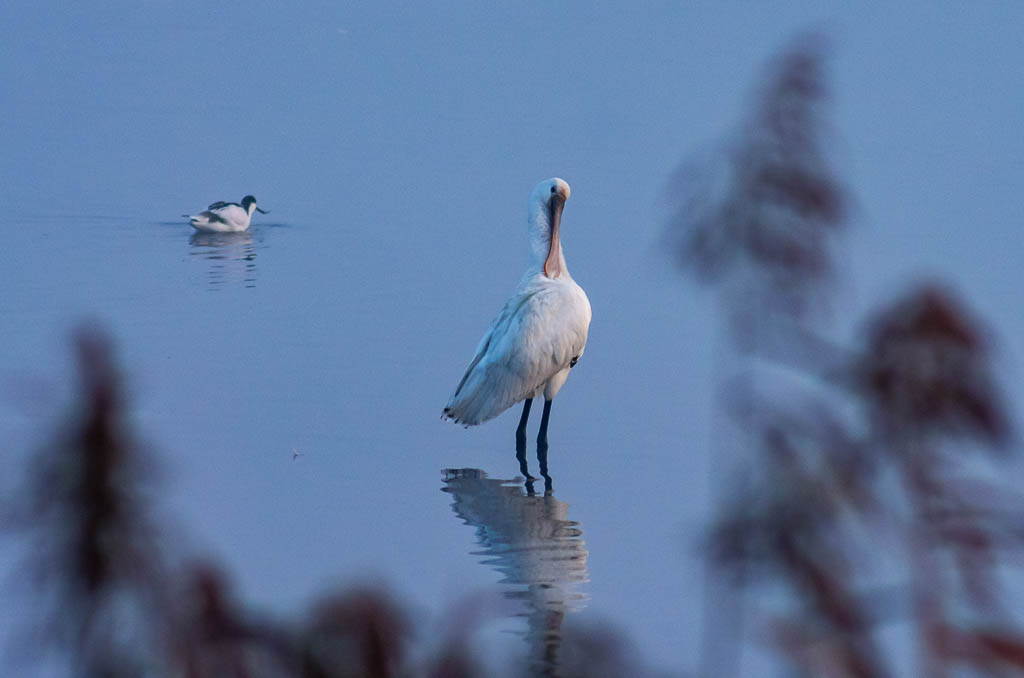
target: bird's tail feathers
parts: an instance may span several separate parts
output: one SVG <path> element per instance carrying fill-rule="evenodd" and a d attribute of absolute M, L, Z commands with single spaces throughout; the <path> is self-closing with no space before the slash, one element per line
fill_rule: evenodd
<path fill-rule="evenodd" d="M 477 425 L 493 418 L 527 396 L 518 394 L 512 394 L 503 388 L 500 379 L 487 379 L 486 370 L 474 370 L 450 399 L 443 411 L 442 418 L 462 424 L 467 427 Z"/>

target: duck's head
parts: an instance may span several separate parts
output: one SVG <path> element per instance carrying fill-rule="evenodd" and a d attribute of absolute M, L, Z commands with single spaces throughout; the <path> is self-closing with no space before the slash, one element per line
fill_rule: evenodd
<path fill-rule="evenodd" d="M 247 195 L 242 200 L 240 204 L 245 211 L 251 216 L 254 210 L 264 214 L 270 213 L 260 208 L 256 204 L 256 198 L 252 195 Z"/>

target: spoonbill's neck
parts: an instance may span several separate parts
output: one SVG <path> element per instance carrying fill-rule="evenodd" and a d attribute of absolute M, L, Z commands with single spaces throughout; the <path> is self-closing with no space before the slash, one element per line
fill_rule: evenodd
<path fill-rule="evenodd" d="M 538 270 L 542 272 L 547 268 L 554 278 L 568 277 L 568 272 L 557 228 L 553 234 L 548 208 L 542 205 L 531 213 L 529 221 L 529 237 L 531 249 L 531 270 Z"/>

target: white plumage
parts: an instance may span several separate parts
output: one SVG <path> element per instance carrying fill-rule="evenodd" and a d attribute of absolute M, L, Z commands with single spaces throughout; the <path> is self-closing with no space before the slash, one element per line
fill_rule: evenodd
<path fill-rule="evenodd" d="M 269 213 L 257 207 L 255 197 L 247 194 L 240 203 L 216 202 L 210 205 L 207 210 L 195 215 L 183 215 L 189 218 L 192 226 L 200 231 L 221 232 L 235 232 L 244 231 L 249 228 L 251 217 L 255 210 L 265 214 Z"/>
<path fill-rule="evenodd" d="M 538 184 L 531 194 L 528 213 L 531 262 L 512 297 L 507 301 L 480 341 L 470 365 L 444 409 L 444 418 L 469 426 L 489 420 L 518 402 L 543 395 L 546 401 L 553 399 L 566 380 L 570 369 L 584 353 L 592 311 L 585 293 L 569 274 L 561 248 L 559 232 L 562 208 L 570 193 L 569 185 L 561 179 L 553 178 Z"/>

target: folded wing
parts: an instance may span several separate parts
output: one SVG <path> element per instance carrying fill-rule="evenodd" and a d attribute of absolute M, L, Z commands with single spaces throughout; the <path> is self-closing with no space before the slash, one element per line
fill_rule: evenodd
<path fill-rule="evenodd" d="M 469 426 L 489 420 L 518 402 L 531 397 L 555 374 L 568 367 L 571 360 L 581 352 L 586 340 L 586 325 L 579 329 L 559 297 L 541 290 L 521 293 L 510 298 L 480 341 L 475 355 L 466 372 L 444 410 L 444 417 Z"/>

